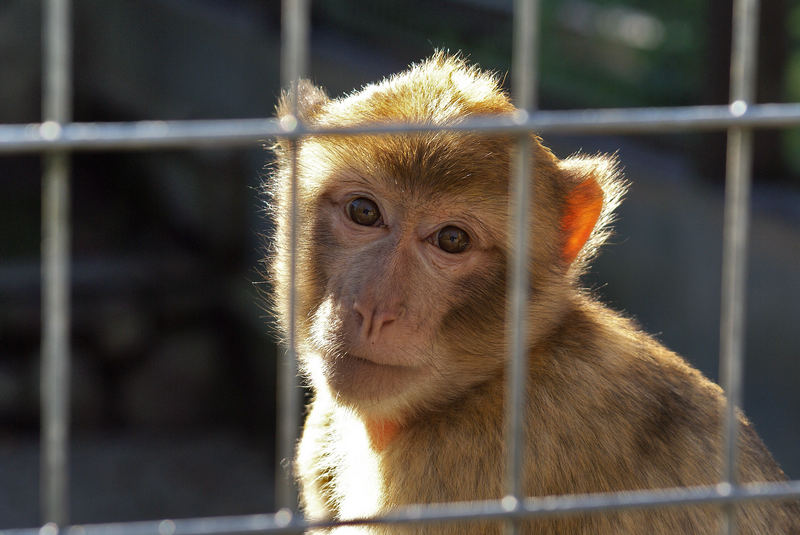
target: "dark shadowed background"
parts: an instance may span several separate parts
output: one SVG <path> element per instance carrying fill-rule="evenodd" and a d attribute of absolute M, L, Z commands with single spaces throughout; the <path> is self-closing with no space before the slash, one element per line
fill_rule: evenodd
<path fill-rule="evenodd" d="M 72 521 L 89 522 L 264 512 L 273 510 L 276 351 L 257 291 L 264 235 L 269 229 L 258 188 L 271 156 L 255 144 L 251 149 L 80 153 L 73 155 L 72 230 L 73 370 L 71 476 Z M 280 1 L 274 0 L 74 0 L 74 120 L 109 121 L 262 117 L 271 115 L 279 88 Z M 585 283 L 715 380 L 717 376 L 722 211 L 725 135 L 721 133 L 615 137 L 547 136 L 544 140 L 561 158 L 575 152 L 617 151 L 632 185 L 613 238 L 586 279 Z M 542 13 L 541 102 L 543 108 L 658 106 L 726 103 L 731 11 L 728 0 L 545 0 Z M 789 476 L 800 478 L 800 329 L 800 130 L 757 131 L 748 295 L 745 410 Z M 40 319 L 40 156 L 0 156 L 0 528 L 37 525 Z M 323 0 L 313 3 L 311 76 L 334 96 L 397 71 L 439 48 L 459 50 L 484 67 L 507 73 L 511 48 L 511 1 L 471 0 Z M 0 5 L 0 124 L 40 121 L 40 5 L 35 0 L 1 0 Z M 759 102 L 800 101 L 800 6 L 785 0 L 762 2 Z"/>

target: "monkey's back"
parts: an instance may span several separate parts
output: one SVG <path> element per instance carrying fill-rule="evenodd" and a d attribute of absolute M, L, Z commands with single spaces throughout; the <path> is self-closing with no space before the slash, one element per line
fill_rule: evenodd
<path fill-rule="evenodd" d="M 683 360 L 637 328 L 632 322 L 588 298 L 579 297 L 558 327 L 532 355 L 529 395 L 527 488 L 534 495 L 601 492 L 710 485 L 720 482 L 722 463 L 722 416 L 725 400 L 722 390 Z M 719 508 L 694 506 L 646 511 L 605 514 L 564 521 L 564 532 L 621 533 L 718 533 Z M 796 502 L 749 504 L 738 508 L 739 533 L 800 533 L 800 505 Z M 739 412 L 739 482 L 784 481 L 785 476 L 747 420 Z"/>

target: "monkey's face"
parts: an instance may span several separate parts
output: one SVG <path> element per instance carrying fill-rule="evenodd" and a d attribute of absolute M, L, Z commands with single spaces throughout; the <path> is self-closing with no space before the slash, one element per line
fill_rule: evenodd
<path fill-rule="evenodd" d="M 277 140 L 278 162 L 272 186 L 278 227 L 272 273 L 275 284 L 277 314 L 285 332 L 290 328 L 289 287 L 298 289 L 294 314 L 303 369 L 317 390 L 329 390 L 337 400 L 373 417 L 401 419 L 408 411 L 446 403 L 492 375 L 502 374 L 506 357 L 506 272 L 510 161 L 514 137 L 461 132 L 431 132 L 409 135 L 377 136 L 309 136 L 297 141 Z M 604 237 L 604 225 L 624 189 L 617 179 L 613 159 L 578 157 L 560 161 L 533 138 L 531 225 L 528 341 L 531 345 L 546 335 L 564 309 L 566 290 Z M 330 100 L 323 90 L 303 81 L 296 86 L 296 111 L 288 95 L 277 105 L 282 119 L 295 111 L 304 123 L 325 128 L 406 122 L 448 126 L 470 116 L 514 113 L 514 107 L 494 76 L 469 68 L 459 59 L 438 55 L 430 61 L 342 99 Z M 296 174 L 299 218 L 296 280 L 290 276 L 289 263 L 293 170 Z"/>
<path fill-rule="evenodd" d="M 409 143 L 406 147 L 393 147 L 392 152 L 418 162 L 416 168 L 408 168 L 401 162 L 343 160 L 319 172 L 329 174 L 304 212 L 308 220 L 301 240 L 312 244 L 300 260 L 312 264 L 315 275 L 314 290 L 304 301 L 308 310 L 301 310 L 312 349 L 304 355 L 306 368 L 316 385 L 327 387 L 342 401 L 365 412 L 391 413 L 435 399 L 438 404 L 502 369 L 503 322 L 505 283 L 504 234 L 507 197 L 505 193 L 486 195 L 493 187 L 488 180 L 479 188 L 473 181 L 453 181 L 448 188 L 441 188 L 443 168 L 458 174 L 457 165 L 438 159 L 437 164 L 419 167 L 420 144 Z"/>

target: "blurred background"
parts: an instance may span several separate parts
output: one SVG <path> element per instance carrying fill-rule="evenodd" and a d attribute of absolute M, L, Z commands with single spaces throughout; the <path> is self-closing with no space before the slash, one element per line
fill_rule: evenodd
<path fill-rule="evenodd" d="M 78 523 L 265 512 L 273 509 L 276 350 L 257 289 L 267 221 L 259 188 L 271 156 L 257 145 L 247 149 L 80 153 L 73 155 L 72 214 L 73 385 L 71 471 L 72 520 Z M 279 91 L 280 2 L 276 0 L 74 0 L 74 120 L 81 121 L 270 117 Z M 574 152 L 618 151 L 632 185 L 613 238 L 585 281 L 614 308 L 624 310 L 713 379 L 717 380 L 722 208 L 725 138 L 724 133 L 626 136 L 546 136 L 545 141 L 562 158 Z M 716 104 L 727 103 L 731 7 L 729 0 L 544 0 L 541 43 L 541 106 L 548 109 Z M 800 331 L 800 130 L 758 131 L 756 145 L 748 304 L 745 410 L 789 476 L 800 479 Z M 40 157 L 0 155 L 0 528 L 38 524 L 40 298 Z M 507 73 L 511 48 L 511 1 L 502 0 L 326 0 L 313 2 L 311 77 L 335 96 L 399 70 L 439 48 L 459 50 L 485 68 Z M 40 1 L 0 1 L 0 124 L 40 121 Z M 758 102 L 800 102 L 800 4 L 783 0 L 762 1 Z"/>

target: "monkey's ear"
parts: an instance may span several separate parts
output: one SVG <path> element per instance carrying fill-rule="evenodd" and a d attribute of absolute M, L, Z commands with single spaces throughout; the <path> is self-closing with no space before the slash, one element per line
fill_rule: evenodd
<path fill-rule="evenodd" d="M 298 118 L 302 121 L 309 121 L 317 114 L 323 105 L 329 101 L 329 98 L 323 89 L 312 84 L 309 80 L 302 79 L 298 81 L 296 88 L 297 108 Z M 293 88 L 283 92 L 276 107 L 276 115 L 280 118 L 289 115 L 293 113 L 293 101 L 295 98 L 295 92 Z"/>
<path fill-rule="evenodd" d="M 580 265 L 594 255 L 610 233 L 608 226 L 612 222 L 613 211 L 619 204 L 627 188 L 626 183 L 620 179 L 616 157 L 602 156 L 588 157 L 580 154 L 561 161 L 558 165 L 567 176 L 569 185 L 560 219 L 560 226 L 562 234 L 561 258 L 568 265 L 572 265 L 577 259 Z"/>
<path fill-rule="evenodd" d="M 598 221 L 602 211 L 603 201 L 603 194 L 602 190 L 594 178 L 589 177 L 572 189 L 567 195 L 561 219 L 561 229 L 563 233 L 562 258 L 568 265 L 572 264 L 588 240 Z"/>

